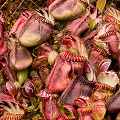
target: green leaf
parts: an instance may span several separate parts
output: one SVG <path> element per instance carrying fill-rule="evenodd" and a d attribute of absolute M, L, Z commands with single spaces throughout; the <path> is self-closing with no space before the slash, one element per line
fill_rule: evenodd
<path fill-rule="evenodd" d="M 101 13 L 104 8 L 106 4 L 106 0 L 98 0 L 97 3 L 96 7 L 100 10 Z"/>
<path fill-rule="evenodd" d="M 92 30 L 95 26 L 95 19 L 91 20 L 88 21 L 88 22 Z"/>
<path fill-rule="evenodd" d="M 94 43 L 103 49 L 104 49 L 103 43 L 102 45 L 99 41 L 94 41 Z"/>
<path fill-rule="evenodd" d="M 27 80 L 28 74 L 28 69 L 24 69 L 26 70 L 21 70 L 17 72 L 17 77 L 20 84 L 22 84 Z"/>

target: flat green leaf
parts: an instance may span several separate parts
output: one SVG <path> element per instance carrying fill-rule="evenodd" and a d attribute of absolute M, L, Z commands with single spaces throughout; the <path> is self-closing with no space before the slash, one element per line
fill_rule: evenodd
<path fill-rule="evenodd" d="M 104 8 L 106 4 L 106 0 L 98 0 L 97 3 L 96 7 L 100 10 L 101 13 Z"/>
<path fill-rule="evenodd" d="M 88 21 L 88 22 L 91 28 L 93 29 L 95 26 L 95 19 L 91 20 Z"/>

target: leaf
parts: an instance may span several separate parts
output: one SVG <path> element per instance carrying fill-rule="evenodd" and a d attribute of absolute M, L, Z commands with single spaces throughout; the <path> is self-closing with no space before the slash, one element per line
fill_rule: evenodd
<path fill-rule="evenodd" d="M 101 11 L 99 12 L 102 12 L 106 4 L 106 0 L 98 0 L 97 3 L 96 7 Z"/>
<path fill-rule="evenodd" d="M 95 19 L 91 20 L 88 21 L 88 22 L 92 30 L 95 26 Z"/>

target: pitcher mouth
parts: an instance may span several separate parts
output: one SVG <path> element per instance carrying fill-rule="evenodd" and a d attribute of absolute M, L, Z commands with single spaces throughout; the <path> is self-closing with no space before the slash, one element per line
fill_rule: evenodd
<path fill-rule="evenodd" d="M 47 9 L 39 9 L 35 10 L 35 11 L 34 15 L 37 20 L 41 21 L 50 25 L 53 26 L 55 25 L 55 21 L 53 17 L 49 12 Z"/>

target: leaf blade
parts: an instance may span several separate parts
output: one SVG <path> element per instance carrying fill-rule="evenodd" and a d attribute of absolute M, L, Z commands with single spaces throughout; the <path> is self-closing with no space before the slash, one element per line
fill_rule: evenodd
<path fill-rule="evenodd" d="M 98 0 L 97 3 L 96 7 L 101 11 L 99 12 L 102 12 L 106 4 L 106 0 Z"/>

